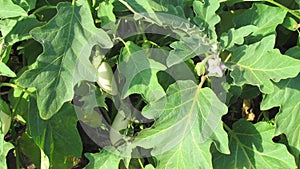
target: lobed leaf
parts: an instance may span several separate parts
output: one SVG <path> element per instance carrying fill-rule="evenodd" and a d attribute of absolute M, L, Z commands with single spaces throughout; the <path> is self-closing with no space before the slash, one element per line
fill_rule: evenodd
<path fill-rule="evenodd" d="M 136 45 L 132 42 L 126 42 L 126 45 L 122 52 L 120 62 L 118 68 L 120 73 L 125 77 L 126 81 L 122 89 L 121 96 L 123 98 L 135 93 L 143 95 L 147 101 L 151 102 L 159 99 L 165 95 L 164 89 L 160 85 L 156 75 L 158 71 L 164 70 L 167 68 L 158 62 L 157 62 L 150 58 L 154 51 L 149 50 L 149 51 L 144 50 L 140 47 Z"/>
<path fill-rule="evenodd" d="M 295 168 L 296 166 L 292 156 L 284 145 L 278 143 L 274 143 L 272 140 L 275 129 L 275 127 L 270 124 L 266 122 L 261 122 L 253 125 L 245 120 L 240 120 L 234 123 L 232 131 L 229 132 L 229 145 L 231 154 L 229 155 L 222 154 L 216 151 L 213 155 L 213 168 L 247 168 L 251 169 L 258 168 L 266 168 L 270 169 L 277 168 Z"/>
<path fill-rule="evenodd" d="M 220 18 L 216 13 L 216 12 L 220 6 L 219 1 L 217 0 L 204 0 L 203 2 L 201 1 L 194 1 L 193 4 L 193 9 L 196 15 L 195 19 L 194 17 L 194 21 L 200 28 L 204 28 L 206 33 L 210 39 L 212 39 L 215 41 L 217 41 L 217 37 L 215 29 L 215 25 L 220 22 Z"/>
<path fill-rule="evenodd" d="M 273 107 L 280 107 L 280 112 L 275 116 L 276 128 L 276 134 L 284 133 L 286 136 L 289 144 L 292 150 L 296 157 L 299 157 L 300 153 L 300 141 L 299 137 L 300 129 L 300 123 L 299 125 L 300 118 L 299 114 L 300 108 L 300 88 L 299 84 L 300 78 L 300 74 L 296 77 L 291 79 L 287 79 L 283 80 L 278 83 L 276 83 L 274 88 L 274 92 L 271 93 L 265 96 L 261 104 L 261 110 L 267 110 Z M 296 158 L 296 160 L 299 164 L 299 158 Z M 299 51 L 299 47 L 294 48 Z M 299 55 L 293 55 L 296 56 L 299 58 Z"/>
<path fill-rule="evenodd" d="M 185 80 L 187 81 L 178 81 L 168 88 L 166 98 L 160 100 L 152 104 L 146 111 L 141 112 L 148 118 L 153 118 L 157 119 L 151 128 L 143 130 L 132 144 L 146 148 L 153 148 L 152 154 L 159 160 L 158 168 L 180 168 L 184 167 L 191 168 L 211 168 L 209 147 L 212 142 L 215 142 L 219 150 L 225 153 L 229 153 L 227 145 L 227 136 L 221 125 L 221 116 L 227 112 L 227 108 L 216 96 L 211 89 L 198 87 L 193 81 Z"/>
<path fill-rule="evenodd" d="M 72 5 L 71 3 L 59 3 L 57 7 L 58 14 L 44 26 L 35 29 L 31 31 L 32 37 L 43 45 L 44 51 L 38 58 L 34 69 L 29 70 L 24 73 L 17 79 L 16 83 L 26 87 L 35 87 L 37 90 L 37 102 L 40 114 L 43 119 L 48 119 L 58 112 L 58 111 L 66 101 L 69 101 L 73 98 L 74 92 L 72 87 L 79 81 L 84 80 L 96 81 L 96 77 L 97 71 L 89 61 L 89 57 L 92 47 L 97 44 L 104 48 L 108 48 L 112 47 L 112 43 L 106 32 L 95 27 L 93 21 L 88 5 L 86 1 L 76 1 L 76 4 Z"/>
<path fill-rule="evenodd" d="M 236 28 L 240 28 L 244 26 L 250 25 L 254 25 L 258 28 L 253 32 L 252 37 L 247 38 L 248 43 L 256 42 L 262 39 L 262 38 L 275 33 L 276 31 L 276 27 L 283 22 L 284 19 L 287 12 L 287 11 L 277 7 L 273 7 L 265 4 L 254 3 L 252 7 L 244 12 L 233 19 Z"/>
<path fill-rule="evenodd" d="M 233 51 L 232 58 L 233 65 L 231 65 L 232 72 L 230 74 L 234 81 L 237 85 L 250 84 L 258 87 L 264 93 L 272 93 L 274 89 L 274 85 L 272 81 L 278 82 L 282 79 L 285 79 L 297 76 L 300 71 L 300 60 L 295 59 L 285 55 L 283 55 L 277 50 L 273 48 L 275 40 L 275 36 L 271 35 L 254 44 L 247 46 L 242 46 L 238 47 Z"/>

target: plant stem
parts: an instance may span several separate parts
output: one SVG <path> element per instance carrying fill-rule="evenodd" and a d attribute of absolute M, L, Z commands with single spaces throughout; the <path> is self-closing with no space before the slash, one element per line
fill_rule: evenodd
<path fill-rule="evenodd" d="M 20 169 L 20 152 L 18 146 L 18 137 L 17 132 L 14 127 L 14 130 L 13 128 L 12 133 L 13 139 L 15 143 L 16 159 L 16 168 L 19 169 Z M 25 93 L 24 91 L 23 91 L 17 101 L 12 110 L 11 117 L 13 126 L 15 126 L 15 118 L 13 117 L 17 116 L 17 112 L 16 111 L 20 103 L 22 98 Z"/>
<path fill-rule="evenodd" d="M 139 157 L 138 161 L 142 169 L 144 169 L 144 167 L 142 162 L 140 158 Z"/>
<path fill-rule="evenodd" d="M 207 78 L 206 74 L 205 76 L 204 74 L 202 77 L 201 75 L 201 80 L 199 86 L 198 84 L 198 89 L 202 88 L 203 85 Z"/>
<path fill-rule="evenodd" d="M 35 96 L 29 91 L 27 89 L 15 84 L 11 83 L 0 83 L 0 87 L 4 87 L 3 86 L 14 88 L 23 90 L 23 92 L 27 93 L 29 96 L 30 94 L 30 96 L 35 98 Z"/>
<path fill-rule="evenodd" d="M 43 6 L 35 10 L 32 14 L 36 14 L 42 11 L 51 9 L 55 9 L 56 7 L 57 6 L 49 5 L 45 5 L 47 6 Z"/>
<path fill-rule="evenodd" d="M 223 125 L 226 130 L 230 133 L 232 133 L 233 132 L 231 128 L 225 123 L 223 121 Z"/>

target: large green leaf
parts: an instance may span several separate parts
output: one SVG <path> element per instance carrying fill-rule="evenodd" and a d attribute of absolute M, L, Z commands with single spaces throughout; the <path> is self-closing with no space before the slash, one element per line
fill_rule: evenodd
<path fill-rule="evenodd" d="M 216 151 L 213 155 L 213 162 L 214 168 L 218 169 L 227 168 L 235 168 L 239 169 L 246 168 L 250 169 L 259 168 L 266 168 L 270 169 L 277 168 L 296 168 L 296 166 L 292 155 L 288 151 L 285 145 L 273 142 L 272 139 L 274 135 L 275 127 L 267 122 L 261 122 L 257 124 L 253 125 L 245 120 L 241 120 L 233 124 L 233 130 L 229 131 L 230 149 L 231 154 L 229 155 L 222 154 Z"/>
<path fill-rule="evenodd" d="M 94 154 L 85 154 L 85 156 L 89 159 L 89 163 L 86 168 L 89 169 L 94 169 L 98 168 L 105 169 L 119 169 L 119 164 L 121 159 L 118 155 L 113 153 L 114 149 L 113 147 L 106 147 L 105 149 L 98 153 Z M 108 150 L 109 148 L 109 152 Z"/>
<path fill-rule="evenodd" d="M 71 104 L 67 103 L 59 110 L 59 112 L 50 119 L 46 121 L 40 118 L 35 100 L 31 98 L 30 102 L 30 106 L 28 116 L 28 125 L 30 133 L 35 142 L 45 153 L 49 158 L 51 164 L 53 165 L 52 168 L 65 168 L 69 165 L 69 169 L 72 165 L 70 159 L 74 157 L 80 157 L 82 152 L 82 146 L 81 139 L 76 127 L 77 125 L 77 117 L 74 109 Z"/>
<path fill-rule="evenodd" d="M 219 100 L 212 90 L 208 88 L 202 88 L 198 86 L 192 81 L 188 80 L 184 81 L 178 81 L 174 84 L 170 85 L 168 89 L 166 98 L 160 100 L 156 102 L 145 111 L 142 113 L 148 118 L 157 118 L 154 124 L 151 128 L 143 130 L 132 144 L 146 148 L 153 148 L 152 154 L 159 160 L 159 168 L 211 168 L 211 155 L 209 151 L 210 144 L 214 141 L 221 152 L 225 153 L 229 153 L 227 145 L 227 135 L 221 126 L 221 116 L 227 112 L 227 107 L 221 102 Z"/>
<path fill-rule="evenodd" d="M 263 110 L 267 110 L 273 107 L 280 107 L 279 115 L 278 113 L 275 118 L 276 124 L 276 134 L 284 133 L 287 137 L 288 142 L 292 150 L 296 157 L 299 157 L 300 153 L 300 141 L 299 137 L 300 129 L 300 123 L 299 125 L 300 118 L 299 114 L 300 110 L 300 88 L 299 84 L 300 78 L 300 74 L 298 76 L 292 79 L 283 80 L 276 84 L 275 87 L 274 92 L 265 96 L 262 101 L 261 108 Z M 298 46 L 287 51 L 286 54 L 292 53 L 294 57 L 300 58 L 299 51 L 300 51 Z M 299 158 L 295 159 L 299 162 Z"/>
<path fill-rule="evenodd" d="M 13 3 L 12 0 L 1 0 L 0 3 L 0 18 L 2 19 L 15 17 L 22 16 L 27 16 L 27 12 L 21 7 Z"/>
<path fill-rule="evenodd" d="M 274 86 L 271 80 L 277 82 L 282 79 L 286 79 L 291 77 L 295 77 L 300 71 L 300 60 L 295 59 L 285 55 L 282 55 L 277 49 L 273 49 L 275 41 L 275 36 L 271 35 L 254 44 L 248 46 L 244 46 L 238 47 L 233 50 L 232 59 L 233 65 L 230 66 L 232 70 L 231 75 L 237 85 L 248 84 L 258 86 L 263 93 L 270 93 L 274 91 Z"/>
<path fill-rule="evenodd" d="M 40 114 L 43 119 L 49 119 L 57 112 L 66 101 L 70 101 L 74 96 L 73 87 L 79 80 L 86 80 L 95 81 L 97 72 L 89 60 L 89 55 L 94 44 L 98 44 L 104 48 L 109 48 L 112 46 L 112 42 L 106 33 L 102 30 L 95 27 L 93 21 L 87 2 L 82 0 L 73 5 L 70 3 L 59 3 L 57 7 L 58 13 L 55 17 L 44 26 L 35 29 L 30 32 L 32 36 L 43 45 L 44 51 L 38 58 L 34 69 L 26 71 L 17 81 L 20 85 L 28 87 L 35 87 L 37 90 L 37 101 Z"/>
<path fill-rule="evenodd" d="M 126 81 L 121 92 L 122 98 L 124 98 L 134 93 L 142 94 L 148 102 L 154 101 L 159 99 L 165 95 L 164 89 L 160 85 L 156 75 L 158 71 L 167 69 L 166 67 L 158 62 L 155 61 L 149 58 L 153 53 L 155 54 L 154 49 L 149 51 L 144 50 L 140 47 L 131 42 L 127 42 L 125 47 L 123 49 L 119 65 L 119 72 L 125 77 Z"/>
<path fill-rule="evenodd" d="M 193 5 L 193 9 L 196 15 L 196 16 L 194 19 L 195 23 L 201 28 L 203 28 L 205 29 L 205 33 L 212 39 L 215 41 L 217 40 L 217 36 L 215 30 L 215 25 L 220 22 L 220 18 L 216 13 L 220 5 L 218 0 L 205 0 L 203 1 L 194 1 Z"/>
<path fill-rule="evenodd" d="M 11 143 L 7 142 L 4 140 L 4 136 L 5 136 L 2 131 L 2 126 L 0 129 L 0 165 L 1 165 L 3 169 L 7 169 L 6 158 L 8 151 L 12 149 L 14 147 Z M 0 120 L 0 126 L 2 125 Z"/>
<path fill-rule="evenodd" d="M 253 33 L 249 40 L 249 42 L 255 41 L 255 42 L 263 38 L 264 37 L 275 33 L 277 25 L 282 23 L 284 19 L 287 12 L 287 11 L 277 7 L 272 7 L 268 5 L 264 4 L 255 3 L 249 10 L 245 10 L 245 12 L 240 15 L 234 18 L 234 22 L 236 26 L 236 28 L 239 28 L 248 25 L 254 25 L 258 27 Z"/>

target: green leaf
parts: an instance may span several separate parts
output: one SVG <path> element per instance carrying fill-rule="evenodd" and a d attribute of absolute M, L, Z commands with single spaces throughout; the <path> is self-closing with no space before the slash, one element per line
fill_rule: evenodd
<path fill-rule="evenodd" d="M 23 55 L 25 60 L 23 61 L 27 64 L 25 65 L 31 65 L 36 61 L 37 57 L 41 54 L 43 50 L 41 44 L 37 42 L 32 39 L 29 40 L 24 42 L 18 47 L 19 53 Z"/>
<path fill-rule="evenodd" d="M 296 78 L 283 80 L 276 84 L 275 87 L 274 92 L 265 96 L 262 102 L 261 106 L 261 110 L 266 110 L 270 109 L 274 107 L 280 107 L 279 115 L 278 113 L 275 118 L 276 126 L 276 134 L 284 133 L 286 136 L 289 144 L 292 149 L 292 152 L 298 157 L 299 157 L 300 153 L 300 139 L 299 141 L 300 125 L 299 123 L 300 119 L 299 113 L 300 107 L 300 88 L 299 84 L 300 76 L 299 74 Z M 299 158 L 297 160 L 299 163 Z"/>
<path fill-rule="evenodd" d="M 106 147 L 106 148 L 101 151 L 101 152 L 95 154 L 91 154 L 89 153 L 84 155 L 89 159 L 89 163 L 86 168 L 87 169 L 94 169 L 98 168 L 105 169 L 119 169 L 119 165 L 121 158 L 117 155 L 112 152 L 114 152 L 114 148 L 112 147 Z"/>
<path fill-rule="evenodd" d="M 159 160 L 159 168 L 211 168 L 211 155 L 209 151 L 209 148 L 212 142 L 215 142 L 219 150 L 225 153 L 229 153 L 227 138 L 227 133 L 223 130 L 221 120 L 222 115 L 226 114 L 227 108 L 217 97 L 211 89 L 207 88 L 201 88 L 192 81 L 188 80 L 184 81 L 178 81 L 170 86 L 167 91 L 167 95 L 165 99 L 162 99 L 152 104 L 147 110 L 142 112 L 145 117 L 157 119 L 152 127 L 141 132 L 132 144 L 146 148 L 153 148 L 152 154 Z"/>
<path fill-rule="evenodd" d="M 257 29 L 257 27 L 252 25 L 249 25 L 242 27 L 238 29 L 231 28 L 228 32 L 229 33 L 223 33 L 221 36 L 221 41 L 223 41 L 225 49 L 230 50 L 235 45 L 242 45 L 244 42 L 244 38 L 253 32 Z"/>
<path fill-rule="evenodd" d="M 119 0 L 122 4 L 126 6 L 130 11 L 134 13 L 135 17 L 141 18 L 139 17 L 144 17 L 148 20 L 153 22 L 156 23 L 160 24 L 160 22 L 158 18 L 152 8 L 152 7 L 148 1 L 149 0 L 129 0 L 123 1 L 125 0 Z"/>
<path fill-rule="evenodd" d="M 219 1 L 217 0 L 206 0 L 202 1 L 194 1 L 193 5 L 193 9 L 196 15 L 195 19 L 194 17 L 194 22 L 201 28 L 205 28 L 205 32 L 208 36 L 209 38 L 215 40 L 213 41 L 217 41 L 217 37 L 215 29 L 216 24 L 220 22 L 220 18 L 216 13 L 216 12 L 220 6 Z"/>
<path fill-rule="evenodd" d="M 294 160 L 292 156 L 288 151 L 285 145 L 273 142 L 272 140 L 275 128 L 274 126 L 266 122 L 261 122 L 253 125 L 245 120 L 240 120 L 233 124 L 233 129 L 229 131 L 229 143 L 231 155 L 227 155 L 216 152 L 213 155 L 213 164 L 214 168 L 278 168 L 295 168 L 296 166 Z"/>
<path fill-rule="evenodd" d="M 15 77 L 16 77 L 16 75 L 5 63 L 1 62 L 0 63 L 0 76 Z"/>
<path fill-rule="evenodd" d="M 37 27 L 43 25 L 43 23 L 38 21 L 35 17 L 34 15 L 32 15 L 22 18 L 19 20 L 17 22 L 11 30 L 5 35 L 4 39 L 6 44 L 12 45 L 17 42 L 29 39 L 31 37 L 29 34 L 29 33 L 32 29 Z"/>
<path fill-rule="evenodd" d="M 121 59 L 118 67 L 119 71 L 126 79 L 126 81 L 124 85 L 121 93 L 121 97 L 124 98 L 130 95 L 135 93 L 143 95 L 148 102 L 154 101 L 159 99 L 165 95 L 163 88 L 161 87 L 159 83 L 156 75 L 158 71 L 165 70 L 166 68 L 165 66 L 149 58 L 151 55 L 155 54 L 155 51 L 147 50 L 149 51 L 143 50 L 132 42 L 126 42 L 126 46 L 127 47 L 123 48 Z"/>
<path fill-rule="evenodd" d="M 24 132 L 18 141 L 18 146 L 23 154 L 31 160 L 37 168 L 41 168 L 41 162 L 42 164 L 41 157 L 41 149 L 37 146 L 32 138 L 26 133 L 25 134 Z"/>
<path fill-rule="evenodd" d="M 11 123 L 11 111 L 8 104 L 3 100 L 0 97 L 0 118 L 2 126 L 1 127 L 2 130 L 0 131 L 5 135 L 9 131 Z"/>
<path fill-rule="evenodd" d="M 296 31 L 298 29 L 294 26 L 297 25 L 297 21 L 291 17 L 285 17 L 285 18 L 282 24 L 284 27 L 292 31 Z"/>
<path fill-rule="evenodd" d="M 256 42 L 262 39 L 262 38 L 275 33 L 277 25 L 282 23 L 284 19 L 287 12 L 287 11 L 277 7 L 272 7 L 268 5 L 264 4 L 255 3 L 252 7 L 236 17 L 233 20 L 236 26 L 236 28 L 240 28 L 244 26 L 251 25 L 255 25 L 258 29 L 255 30 L 250 38 L 248 39 L 249 43 L 254 42 Z"/>
<path fill-rule="evenodd" d="M 80 85 L 79 86 L 75 88 L 75 94 L 81 96 L 80 100 L 78 101 L 83 102 L 83 103 L 81 107 L 86 111 L 88 112 L 92 112 L 93 111 L 95 107 L 102 107 L 106 109 L 108 109 L 106 104 L 105 102 L 105 98 L 108 96 L 102 92 L 101 91 L 99 88 L 92 84 L 88 83 L 80 83 Z"/>
<path fill-rule="evenodd" d="M 1 35 L 4 37 L 10 32 L 17 23 L 18 22 L 18 18 L 14 18 L 12 19 L 8 19 L 0 20 L 0 27 Z"/>
<path fill-rule="evenodd" d="M 2 131 L 2 127 L 1 127 L 0 132 L 0 165 L 1 165 L 3 169 L 7 169 L 6 157 L 8 152 L 13 148 L 15 147 L 11 144 L 12 143 L 7 142 L 4 140 L 4 136 L 5 136 Z M 1 124 L 0 126 L 2 125 L 0 121 L 0 125 Z"/>
<path fill-rule="evenodd" d="M 15 3 L 22 7 L 25 11 L 29 12 L 31 10 L 35 8 L 36 4 L 36 0 L 13 0 Z"/>
<path fill-rule="evenodd" d="M 30 101 L 30 95 L 27 93 L 26 92 L 24 93 L 23 89 L 19 88 L 15 88 L 9 91 L 8 98 L 10 103 L 12 107 L 16 107 L 15 106 L 17 103 L 18 105 L 14 111 L 17 112 L 18 115 L 20 115 L 26 119 L 24 120 L 27 120 L 29 103 Z M 32 95 L 34 95 L 35 89 L 33 88 L 28 88 L 27 91 L 32 93 Z M 21 97 L 23 98 L 20 98 Z"/>
<path fill-rule="evenodd" d="M 285 55 L 287 55 L 296 59 L 300 59 L 300 46 L 297 46 L 293 47 L 286 51 Z"/>
<path fill-rule="evenodd" d="M 183 62 L 196 56 L 199 56 L 205 54 L 209 52 L 211 48 L 211 44 L 208 41 L 204 35 L 198 34 L 193 34 L 188 37 L 185 37 L 180 40 L 181 41 L 176 41 L 174 42 L 170 45 L 173 49 L 170 53 L 167 59 L 167 63 L 168 67 L 170 67 L 176 64 Z"/>
<path fill-rule="evenodd" d="M 101 25 L 102 27 L 108 24 L 113 23 L 116 21 L 116 18 L 113 12 L 114 5 L 113 7 L 112 1 L 104 1 L 99 4 L 99 8 L 97 12 L 97 14 L 101 21 Z"/>
<path fill-rule="evenodd" d="M 82 147 L 81 139 L 76 127 L 77 125 L 77 117 L 74 109 L 72 105 L 68 103 L 64 104 L 57 114 L 50 119 L 46 121 L 40 118 L 35 100 L 31 98 L 28 116 L 28 125 L 30 133 L 35 142 L 45 153 L 49 158 L 51 164 L 53 165 L 52 168 L 66 168 L 67 165 L 69 169 L 72 165 L 69 159 L 75 157 L 81 157 Z"/>
<path fill-rule="evenodd" d="M 10 0 L 1 0 L 0 3 L 0 18 L 3 19 L 22 16 L 27 16 L 27 12 L 21 7 L 15 4 Z"/>
<path fill-rule="evenodd" d="M 256 43 L 248 46 L 244 46 L 238 47 L 233 50 L 232 59 L 233 65 L 231 65 L 232 70 L 231 75 L 237 85 L 250 84 L 258 87 L 264 93 L 272 93 L 274 89 L 273 81 L 277 82 L 284 79 L 297 76 L 300 70 L 300 61 L 296 59 L 281 54 L 277 49 L 273 49 L 275 40 L 275 36 L 272 35 L 267 37 Z"/>
<path fill-rule="evenodd" d="M 34 69 L 26 71 L 21 77 L 17 79 L 16 83 L 26 87 L 35 87 L 37 90 L 37 101 L 40 114 L 43 119 L 49 119 L 59 110 L 66 101 L 70 101 L 73 97 L 74 94 L 73 87 L 78 81 L 85 80 L 96 81 L 97 71 L 89 61 L 89 55 L 94 44 L 98 44 L 104 48 L 109 48 L 112 46 L 112 42 L 106 33 L 102 30 L 95 27 L 93 21 L 89 8 L 86 1 L 80 0 L 74 6 L 70 3 L 59 3 L 57 7 L 58 13 L 52 20 L 42 27 L 36 28 L 30 32 L 35 40 L 39 41 L 43 45 L 44 51 L 38 58 L 36 66 Z"/>

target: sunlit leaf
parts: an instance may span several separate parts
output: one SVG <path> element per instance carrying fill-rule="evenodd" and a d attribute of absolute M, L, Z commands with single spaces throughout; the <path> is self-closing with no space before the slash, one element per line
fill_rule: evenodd
<path fill-rule="evenodd" d="M 242 46 L 238 47 L 233 51 L 232 58 L 233 65 L 230 66 L 232 70 L 231 75 L 237 85 L 248 84 L 258 86 L 263 93 L 269 93 L 273 92 L 274 88 L 273 81 L 277 82 L 282 79 L 286 79 L 291 77 L 295 77 L 300 71 L 300 60 L 295 59 L 291 57 L 281 54 L 277 49 L 273 49 L 275 40 L 275 36 L 269 36 L 254 44 L 247 46 Z"/>
<path fill-rule="evenodd" d="M 97 44 L 104 48 L 109 48 L 113 45 L 107 34 L 102 30 L 95 27 L 93 21 L 89 8 L 86 1 L 75 1 L 77 2 L 74 6 L 70 3 L 59 3 L 57 7 L 58 13 L 55 17 L 44 26 L 37 28 L 31 31 L 31 35 L 44 46 L 44 52 L 38 57 L 36 66 L 34 69 L 26 71 L 16 82 L 27 87 L 37 87 L 37 101 L 40 114 L 43 119 L 49 119 L 61 108 L 65 101 L 69 101 L 73 98 L 74 92 L 72 87 L 81 80 L 85 80 L 96 81 L 96 70 L 89 61 L 89 55 L 94 44 Z"/>
<path fill-rule="evenodd" d="M 140 47 L 131 42 L 127 42 L 125 48 L 123 48 L 122 54 L 119 66 L 119 72 L 125 77 L 126 81 L 123 87 L 121 94 L 122 98 L 124 98 L 130 95 L 135 93 L 143 95 L 147 101 L 153 101 L 157 100 L 165 95 L 165 93 L 163 89 L 160 85 L 156 76 L 157 72 L 166 68 L 165 66 L 149 58 L 155 51 L 148 51 L 144 50 Z"/>
<path fill-rule="evenodd" d="M 1 0 L 0 3 L 0 18 L 2 19 L 15 17 L 22 16 L 27 16 L 27 12 L 24 9 L 17 5 L 12 2 L 12 0 Z"/>
<path fill-rule="evenodd" d="M 300 78 L 300 74 L 298 76 L 292 79 L 287 79 L 281 81 L 275 85 L 274 92 L 265 96 L 262 102 L 261 107 L 262 110 L 267 110 L 273 107 L 280 107 L 279 115 L 278 113 L 275 118 L 276 124 L 276 134 L 284 133 L 287 137 L 288 142 L 292 150 L 297 158 L 300 154 L 300 141 L 299 137 L 300 129 L 300 123 L 299 125 L 300 118 L 299 114 L 300 108 L 300 88 L 299 84 Z M 299 51 L 299 47 L 296 47 L 295 50 Z M 293 52 L 294 56 L 299 58 L 299 55 L 295 55 Z M 299 162 L 299 158 L 295 159 Z"/>
<path fill-rule="evenodd" d="M 276 31 L 276 27 L 283 22 L 284 19 L 287 12 L 287 11 L 277 7 L 272 7 L 268 5 L 264 4 L 255 3 L 252 7 L 236 17 L 235 17 L 233 21 L 234 21 L 236 28 L 241 28 L 241 27 L 249 25 L 253 25 L 257 27 L 257 29 L 253 32 L 252 36 L 247 40 L 250 42 L 257 42 L 257 41 L 262 39 L 262 38 L 275 33 Z"/>
<path fill-rule="evenodd" d="M 103 169 L 119 169 L 119 164 L 121 159 L 118 155 L 113 153 L 114 151 L 115 150 L 111 147 L 106 147 L 106 150 L 102 150 L 101 152 L 94 154 L 85 154 L 85 155 L 89 160 L 90 161 L 87 167 L 85 168 L 90 169 L 100 168 Z M 109 150 L 111 151 L 108 151 Z"/>
<path fill-rule="evenodd" d="M 147 148 L 153 148 L 152 154 L 160 161 L 159 164 L 160 168 L 180 168 L 184 167 L 191 168 L 211 168 L 211 165 L 209 147 L 211 143 L 215 142 L 219 150 L 225 153 L 229 153 L 227 145 L 227 136 L 224 130 L 222 129 L 220 119 L 227 111 L 226 107 L 209 88 L 200 88 L 192 81 L 178 81 L 168 88 L 166 98 L 159 100 L 151 106 L 145 111 L 142 113 L 148 118 L 153 118 L 157 119 L 152 127 L 142 131 L 133 144 Z"/>
<path fill-rule="evenodd" d="M 214 168 L 265 168 L 295 168 L 296 166 L 292 155 L 288 153 L 287 149 L 284 144 L 274 143 L 272 139 L 274 136 L 275 127 L 270 124 L 266 122 L 261 122 L 257 124 L 253 125 L 245 120 L 241 120 L 235 123 L 234 123 L 232 131 L 229 132 L 229 143 L 231 155 L 227 155 L 216 152 L 213 155 L 213 164 Z"/>

